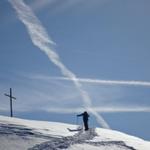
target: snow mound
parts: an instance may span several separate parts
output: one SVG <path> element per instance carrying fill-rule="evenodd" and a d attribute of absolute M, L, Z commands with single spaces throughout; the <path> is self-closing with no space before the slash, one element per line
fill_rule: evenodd
<path fill-rule="evenodd" d="M 55 122 L 35 121 L 0 116 L 0 150 L 61 150 L 59 149 L 68 150 L 149 150 L 150 148 L 150 142 L 142 140 L 142 139 L 122 133 L 117 131 L 98 128 L 94 129 L 89 129 L 88 131 L 80 130 L 74 130 L 74 132 L 71 132 L 67 129 L 77 129 L 77 125 L 73 125 Z"/>

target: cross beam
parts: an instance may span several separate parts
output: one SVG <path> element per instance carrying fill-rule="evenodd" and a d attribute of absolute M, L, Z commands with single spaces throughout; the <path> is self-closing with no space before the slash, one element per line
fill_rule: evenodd
<path fill-rule="evenodd" d="M 16 98 L 12 96 L 12 89 L 10 87 L 10 94 L 6 94 L 6 92 L 4 95 L 10 98 L 10 117 L 13 117 L 13 112 L 12 101 L 13 99 L 16 100 Z"/>

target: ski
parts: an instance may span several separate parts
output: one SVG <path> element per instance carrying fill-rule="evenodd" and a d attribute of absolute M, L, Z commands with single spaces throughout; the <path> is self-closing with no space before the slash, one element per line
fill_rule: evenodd
<path fill-rule="evenodd" d="M 67 128 L 70 132 L 75 132 L 83 130 L 82 129 L 82 128 L 77 129 L 73 129 Z"/>

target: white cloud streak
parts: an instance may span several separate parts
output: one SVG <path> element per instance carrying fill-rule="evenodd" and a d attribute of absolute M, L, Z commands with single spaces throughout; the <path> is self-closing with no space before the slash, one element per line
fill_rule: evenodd
<path fill-rule="evenodd" d="M 79 91 L 82 97 L 84 104 L 86 110 L 90 112 L 94 115 L 101 126 L 105 128 L 110 128 L 106 121 L 94 110 L 92 109 L 92 105 L 91 100 L 88 94 L 85 90 L 83 90 L 82 86 L 78 80 L 76 79 L 76 75 L 67 68 L 66 67 L 60 60 L 59 55 L 55 52 L 53 46 L 54 48 L 55 43 L 50 39 L 46 31 L 43 27 L 41 23 L 38 19 L 34 14 L 32 10 L 22 1 L 24 0 L 9 0 L 13 7 L 16 11 L 19 18 L 26 27 L 30 36 L 31 39 L 34 45 L 36 46 L 48 56 L 49 60 L 57 66 L 60 70 L 62 74 L 66 77 L 71 79 L 76 87 Z"/>
<path fill-rule="evenodd" d="M 138 106 L 132 107 L 124 107 L 126 106 L 122 107 L 121 106 L 119 107 L 93 107 L 92 110 L 93 108 L 96 112 L 103 113 L 122 113 L 120 112 L 125 113 L 134 112 L 132 113 L 136 112 L 134 113 L 141 112 L 146 112 L 144 113 L 148 112 L 149 114 L 150 110 L 150 107 L 142 107 Z M 84 108 L 49 108 L 45 111 L 59 113 L 61 112 L 62 113 L 80 113 L 84 111 Z"/>
<path fill-rule="evenodd" d="M 146 107 L 142 106 L 144 107 L 139 106 L 131 107 L 119 106 L 121 107 L 93 107 L 92 109 L 97 112 L 100 113 L 140 113 L 138 112 L 143 113 L 150 113 L 150 107 Z M 52 113 L 66 114 L 79 113 L 83 112 L 85 109 L 81 107 L 79 108 L 67 108 L 63 107 L 65 108 L 59 107 L 51 107 L 53 108 L 49 107 L 49 108 L 42 107 L 37 110 L 41 111 L 40 110 Z M 20 107 L 15 111 L 17 112 L 21 112 L 36 111 L 31 108 L 30 110 L 28 107 L 20 108 Z M 9 110 L 9 108 L 0 108 L 0 112 L 8 112 Z"/>
<path fill-rule="evenodd" d="M 105 85 L 116 85 L 131 86 L 139 86 L 150 87 L 150 82 L 146 81 L 137 81 L 133 80 L 129 81 L 121 80 L 102 80 L 98 79 L 82 78 L 76 78 L 75 80 L 79 82 L 86 83 L 96 84 Z M 36 79 L 51 80 L 61 80 L 72 81 L 72 79 L 64 77 L 54 77 L 42 76 L 39 75 L 32 77 Z"/>

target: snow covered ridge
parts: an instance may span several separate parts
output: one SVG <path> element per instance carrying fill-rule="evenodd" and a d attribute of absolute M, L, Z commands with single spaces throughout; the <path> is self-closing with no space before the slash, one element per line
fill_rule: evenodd
<path fill-rule="evenodd" d="M 55 122 L 38 121 L 34 121 L 8 117 L 0 116 L 0 150 L 58 150 L 62 149 L 65 150 L 150 150 L 150 142 L 142 140 L 142 139 L 122 133 L 117 131 L 105 129 L 98 128 L 94 129 L 90 129 L 89 131 L 85 131 L 81 130 L 82 131 L 69 132 L 68 128 L 72 129 L 76 129 L 78 127 L 75 125 L 67 124 Z"/>

